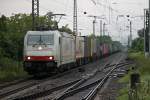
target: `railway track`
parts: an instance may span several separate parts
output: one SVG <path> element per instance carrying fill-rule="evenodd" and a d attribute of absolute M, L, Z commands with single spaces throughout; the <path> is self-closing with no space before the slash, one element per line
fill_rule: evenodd
<path fill-rule="evenodd" d="M 65 72 L 63 73 L 58 74 L 48 78 L 40 80 L 33 80 L 32 78 L 30 79 L 31 78 L 28 79 L 15 82 L 9 83 L 5 85 L 1 85 L 2 89 L 1 87 L 0 94 L 0 99 L 2 99 L 6 97 L 7 98 L 9 96 L 11 96 L 11 94 L 14 94 L 18 92 L 22 91 L 26 89 L 34 86 L 35 87 L 42 83 L 46 82 L 47 81 L 56 79 L 60 77 L 68 74 L 74 71 L 75 70 L 76 70 L 82 67 L 83 66 L 76 68 Z"/>
<path fill-rule="evenodd" d="M 6 97 L 12 94 L 25 89 L 35 85 L 37 84 L 35 83 L 29 82 L 31 83 L 25 84 L 23 85 L 18 88 L 12 89 L 5 91 L 1 92 L 0 95 L 0 99 L 4 97 Z"/>
<path fill-rule="evenodd" d="M 56 78 L 61 77 L 61 76 L 66 74 L 70 72 L 69 71 L 65 71 L 67 72 L 61 73 L 60 74 L 50 77 L 49 77 L 42 79 L 35 79 L 32 77 L 26 78 L 28 79 L 17 80 L 9 83 L 3 84 L 0 85 L 0 90 L 1 88 L 0 93 L 0 99 L 1 99 L 8 96 L 12 94 L 14 94 L 20 91 L 31 87 L 39 84 L 43 82 L 47 81 L 51 79 L 55 79 Z M 73 70 L 75 70 L 74 68 Z"/>
<path fill-rule="evenodd" d="M 111 68 L 105 65 L 104 68 L 108 67 L 107 68 L 109 69 L 102 78 L 98 79 L 95 81 L 83 86 L 80 86 L 80 87 L 65 91 L 62 91 L 64 92 L 59 94 L 61 95 L 59 95 L 54 98 L 49 98 L 49 100 L 65 100 L 63 99 L 68 100 L 93 100 L 94 97 L 97 93 L 107 81 L 112 73 L 113 73 L 114 70 L 125 65 L 129 65 L 127 63 L 123 64 L 124 63 L 120 63 L 121 61 L 120 59 L 117 63 L 116 61 L 116 64 L 112 65 L 113 66 L 110 70 L 109 68 Z M 82 92 L 84 91 L 88 91 L 85 96 L 80 98 L 81 99 L 77 99 L 76 97 L 73 98 L 74 95 L 77 94 L 81 93 L 82 95 L 81 91 Z"/>
<path fill-rule="evenodd" d="M 13 100 L 21 100 L 19 99 L 23 100 L 27 100 L 36 99 L 50 94 L 54 92 L 59 91 L 63 89 L 65 89 L 65 92 L 72 90 L 77 87 L 81 85 L 96 75 L 99 71 L 99 69 L 94 70 L 91 74 L 88 74 L 82 78 L 78 80 L 76 80 L 72 82 L 67 83 L 53 88 L 51 88 L 41 92 L 35 93 L 25 96 L 20 97 Z M 105 66 L 107 65 L 106 63 Z"/>
<path fill-rule="evenodd" d="M 70 85 L 72 86 L 66 85 L 64 84 L 64 85 L 52 88 L 36 93 L 31 94 L 29 95 L 16 98 L 15 100 L 20 100 L 18 99 L 25 100 L 29 100 L 36 99 L 40 100 L 45 99 L 45 97 L 49 98 L 49 100 L 62 100 L 68 96 L 68 95 L 70 96 L 75 94 L 79 92 L 80 91 L 81 91 L 91 88 L 92 88 L 99 84 L 98 83 L 102 81 L 104 77 L 99 78 L 102 74 L 96 74 L 98 73 L 102 71 L 103 71 L 103 69 L 112 69 L 111 67 L 117 66 L 120 67 L 124 65 L 127 65 L 131 63 L 124 62 L 115 64 L 111 64 L 109 60 L 103 67 L 101 67 L 102 69 L 97 69 L 90 74 L 87 74 L 87 76 L 85 76 L 78 81 L 74 82 L 74 84 Z M 111 71 L 109 70 L 104 73 L 103 72 L 103 76 L 105 76 L 106 72 L 107 73 Z M 53 97 L 56 96 L 56 98 Z M 65 87 L 63 86 L 65 85 Z M 63 88 L 60 88 L 61 87 Z"/>
<path fill-rule="evenodd" d="M 98 84 L 95 88 L 90 91 L 86 96 L 81 99 L 83 100 L 92 100 L 97 93 L 107 81 L 109 77 L 112 73 L 117 67 L 121 60 L 119 60 L 114 66 L 104 77 Z"/>
<path fill-rule="evenodd" d="M 38 80 L 39 79 L 29 78 L 25 79 L 16 81 L 15 83 L 15 81 L 13 82 L 1 85 L 0 95 L 0 99 L 2 99 L 11 95 L 12 94 L 14 94 L 18 92 L 34 86 L 35 87 L 39 85 L 44 82 L 48 81 L 52 79 L 56 79 L 71 72 L 72 71 L 77 69 L 72 69 L 72 70 L 64 72 L 65 73 L 62 73 L 49 77 L 45 79 L 46 78 L 42 79 Z"/>
<path fill-rule="evenodd" d="M 54 94 L 57 90 L 57 93 L 55 94 L 60 94 L 58 93 L 64 94 L 64 90 L 66 94 L 67 93 L 72 94 L 71 91 L 78 91 L 78 88 L 81 92 L 82 91 L 87 88 L 88 88 L 88 87 L 93 89 L 93 86 L 95 86 L 101 81 L 103 77 L 102 76 L 99 80 L 98 76 L 100 75 L 96 74 L 100 72 L 104 69 L 108 69 L 115 65 L 116 64 L 111 64 L 109 60 L 103 67 L 100 68 L 102 69 L 97 69 L 92 72 L 93 73 L 88 74 L 84 74 L 83 73 L 82 78 L 75 79 L 67 82 L 64 82 L 64 84 L 58 85 L 57 86 L 52 88 L 52 87 L 47 86 L 47 88 L 41 91 L 30 93 L 27 95 L 22 95 L 24 94 L 18 95 L 16 95 L 14 94 L 20 91 L 25 90 L 31 87 L 40 87 L 39 83 L 40 84 L 42 84 L 47 81 L 47 83 L 48 83 L 52 82 L 49 80 L 53 80 L 58 79 L 59 81 L 59 77 L 61 79 L 60 77 L 65 75 L 69 75 L 70 72 L 70 75 L 73 71 L 79 69 L 80 67 L 71 70 L 57 75 L 47 79 L 43 80 L 41 80 L 35 84 L 31 82 L 31 86 L 30 83 L 28 86 L 27 83 L 24 87 L 20 87 L 17 89 L 15 89 L 12 91 L 13 90 L 9 91 L 5 92 L 7 93 L 2 93 L 2 96 L 0 93 L 0 99 L 6 100 L 11 98 L 11 100 L 14 99 L 14 100 L 18 100 L 22 99 L 23 100 L 27 100 L 42 98 L 47 96 L 51 99 L 52 99 L 51 97 L 53 97 L 54 100 L 54 97 L 53 92 Z M 117 66 L 127 65 L 130 63 L 124 62 L 120 63 L 118 63 Z M 90 81 L 88 80 L 91 80 L 90 84 L 85 83 L 87 82 Z M 94 83 L 92 79 L 96 80 Z M 48 96 L 50 95 L 52 94 L 52 96 Z M 93 78 L 94 76 L 95 78 L 95 79 Z M 42 99 L 38 99 L 40 100 Z M 58 100 L 60 100 L 59 98 Z"/>
<path fill-rule="evenodd" d="M 20 83 L 25 82 L 31 79 L 33 77 L 28 77 L 24 79 L 15 80 L 11 82 L 5 82 L 0 84 L 0 89 L 1 89 L 12 86 L 13 85 L 19 84 Z"/>

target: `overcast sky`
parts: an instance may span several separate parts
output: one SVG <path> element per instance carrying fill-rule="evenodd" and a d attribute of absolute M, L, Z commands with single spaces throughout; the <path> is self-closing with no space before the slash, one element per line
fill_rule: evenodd
<path fill-rule="evenodd" d="M 133 34 L 135 38 L 137 35 L 137 30 L 143 27 L 143 18 L 141 17 L 136 17 L 139 16 L 143 16 L 143 10 L 144 8 L 148 8 L 148 0 L 78 0 L 78 31 L 82 33 L 81 35 L 87 35 L 91 33 L 92 33 L 92 22 L 93 18 L 90 18 L 87 16 L 92 15 L 100 16 L 104 15 L 106 16 L 106 20 L 103 21 L 107 23 L 107 26 L 106 26 L 110 36 L 111 36 L 116 40 L 122 40 L 122 42 L 127 40 L 127 35 L 128 37 L 129 30 L 127 27 L 129 24 L 126 18 L 121 17 L 116 20 L 118 15 L 129 15 L 135 18 L 131 18 L 133 27 Z M 40 2 L 40 15 L 44 15 L 49 11 L 51 11 L 55 13 L 63 13 L 67 15 L 68 16 L 63 17 L 63 18 L 59 24 L 61 26 L 67 24 L 69 24 L 69 26 L 72 30 L 72 24 L 73 4 L 73 0 L 39 0 Z M 4 15 L 8 16 L 12 15 L 12 13 L 16 14 L 17 13 L 31 13 L 31 4 L 32 0 L 0 0 L 0 15 L 4 14 Z M 99 25 L 99 19 L 97 19 L 96 28 L 96 35 L 99 35 L 100 26 Z M 113 10 L 109 11 L 109 7 L 110 5 Z M 87 14 L 83 14 L 86 10 Z M 95 5 L 93 1 L 95 1 L 96 5 Z M 110 18 L 109 16 L 110 14 Z"/>

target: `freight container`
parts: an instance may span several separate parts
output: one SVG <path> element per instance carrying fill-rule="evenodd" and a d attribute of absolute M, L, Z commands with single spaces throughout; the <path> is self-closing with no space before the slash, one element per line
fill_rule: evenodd
<path fill-rule="evenodd" d="M 85 46 L 84 48 L 85 44 L 84 37 L 79 36 L 81 37 L 77 36 L 76 39 L 76 60 L 78 65 L 80 65 L 84 63 L 84 50 Z"/>
<path fill-rule="evenodd" d="M 87 63 L 89 62 L 90 56 L 90 50 L 91 52 L 90 48 L 91 50 L 89 43 L 89 37 L 84 36 L 83 39 L 84 37 L 84 62 Z"/>

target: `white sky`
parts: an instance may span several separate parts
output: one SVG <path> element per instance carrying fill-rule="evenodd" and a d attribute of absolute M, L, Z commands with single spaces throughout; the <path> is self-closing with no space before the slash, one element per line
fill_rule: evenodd
<path fill-rule="evenodd" d="M 93 18 L 90 18 L 86 16 L 93 15 L 100 16 L 105 15 L 107 19 L 107 21 L 105 21 L 107 24 L 107 29 L 110 35 L 111 36 L 116 40 L 122 40 L 122 42 L 126 42 L 127 41 L 127 37 L 129 34 L 129 29 L 128 29 L 125 27 L 129 25 L 129 23 L 126 18 L 120 17 L 117 22 L 116 19 L 119 14 L 120 15 L 129 15 L 132 17 L 139 16 L 143 16 L 143 10 L 144 8 L 148 8 L 148 0 L 94 0 L 97 4 L 95 5 L 92 1 L 92 0 L 78 0 L 78 31 L 82 33 L 82 35 L 87 35 L 91 33 L 92 33 L 92 22 Z M 44 15 L 49 11 L 51 11 L 55 13 L 64 13 L 68 16 L 63 17 L 59 24 L 61 26 L 67 24 L 69 24 L 69 26 L 72 30 L 72 24 L 73 4 L 73 0 L 39 0 L 40 2 L 40 15 Z M 16 14 L 17 13 L 31 13 L 31 4 L 32 0 L 0 0 L 0 15 L 4 14 L 4 15 L 8 16 L 12 15 L 12 13 Z M 137 35 L 137 30 L 142 28 L 143 26 L 143 20 L 141 17 L 131 18 L 133 25 L 133 36 L 136 37 Z M 96 29 L 96 35 L 99 35 L 100 25 L 99 27 L 100 22 L 98 18 L 97 20 Z M 111 12 L 110 15 L 110 24 L 109 22 L 109 5 L 111 5 L 111 7 L 115 10 L 110 11 Z M 85 16 L 83 13 L 85 10 L 87 13 Z"/>

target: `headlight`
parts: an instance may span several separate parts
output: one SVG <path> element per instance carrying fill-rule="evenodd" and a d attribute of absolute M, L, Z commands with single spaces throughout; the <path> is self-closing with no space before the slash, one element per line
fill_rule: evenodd
<path fill-rule="evenodd" d="M 27 57 L 28 60 L 32 59 L 30 58 L 32 57 Z"/>
<path fill-rule="evenodd" d="M 38 50 L 42 50 L 43 49 L 40 45 L 40 47 L 38 47 Z"/>
<path fill-rule="evenodd" d="M 54 57 L 52 56 L 49 57 L 50 60 L 54 60 Z"/>

